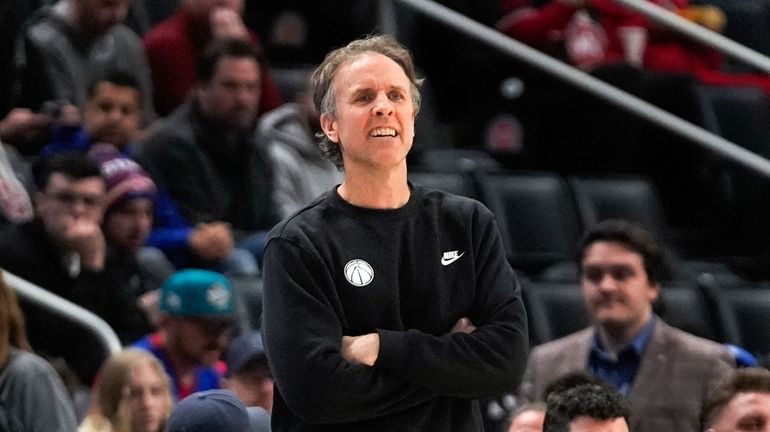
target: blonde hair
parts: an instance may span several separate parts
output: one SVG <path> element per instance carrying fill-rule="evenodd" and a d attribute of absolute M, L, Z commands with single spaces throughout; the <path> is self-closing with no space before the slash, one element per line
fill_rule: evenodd
<path fill-rule="evenodd" d="M 165 386 L 164 397 L 167 403 L 165 416 L 168 417 L 171 411 L 173 403 L 169 379 L 161 363 L 149 352 L 138 349 L 126 349 L 111 356 L 102 367 L 99 373 L 96 386 L 93 391 L 93 401 L 87 417 L 81 430 L 98 431 L 131 432 L 131 423 L 126 404 L 127 389 L 130 383 L 131 372 L 141 366 L 146 365 L 163 378 Z"/>
<path fill-rule="evenodd" d="M 17 297 L 14 291 L 7 285 L 2 276 L 2 271 L 0 271 L 0 367 L 4 366 L 8 360 L 12 348 L 16 348 L 31 352 L 32 350 L 27 338 L 24 316 L 19 305 Z"/>

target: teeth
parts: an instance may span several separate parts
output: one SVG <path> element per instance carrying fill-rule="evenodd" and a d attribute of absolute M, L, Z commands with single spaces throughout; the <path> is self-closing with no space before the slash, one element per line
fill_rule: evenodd
<path fill-rule="evenodd" d="M 373 130 L 370 134 L 370 136 L 388 136 L 395 137 L 396 133 L 395 129 L 391 128 L 378 128 Z"/>

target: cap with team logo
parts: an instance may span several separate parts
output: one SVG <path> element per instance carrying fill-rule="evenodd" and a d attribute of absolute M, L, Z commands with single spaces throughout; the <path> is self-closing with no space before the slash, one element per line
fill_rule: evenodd
<path fill-rule="evenodd" d="M 234 302 L 232 285 L 224 275 L 213 271 L 197 269 L 185 269 L 172 274 L 164 283 L 161 290 L 160 310 L 170 315 L 185 316 L 229 317 L 234 314 Z"/>

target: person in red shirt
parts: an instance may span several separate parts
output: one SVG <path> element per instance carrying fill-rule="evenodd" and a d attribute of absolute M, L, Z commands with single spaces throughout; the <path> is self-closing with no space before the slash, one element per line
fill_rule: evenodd
<path fill-rule="evenodd" d="M 188 92 L 195 84 L 195 64 L 206 45 L 215 38 L 240 38 L 252 41 L 256 45 L 260 44 L 258 36 L 247 29 L 242 20 L 243 0 L 184 0 L 175 14 L 157 24 L 146 34 L 143 40 L 145 51 L 151 71 L 154 88 L 154 99 L 156 111 L 162 116 L 167 115 L 184 101 Z M 278 107 L 282 102 L 282 97 L 266 66 L 262 61 L 261 74 L 262 78 L 261 89 L 260 114 Z"/>
<path fill-rule="evenodd" d="M 637 29 L 643 33 L 643 39 L 638 66 L 651 71 L 692 75 L 705 84 L 726 86 L 731 85 L 760 87 L 770 95 L 770 77 L 753 73 L 729 74 L 722 71 L 724 56 L 716 51 L 672 30 L 653 23 L 645 17 L 611 0 L 551 0 L 539 7 L 534 7 L 532 0 L 500 0 L 503 17 L 497 24 L 498 29 L 520 41 L 556 56 L 566 59 L 572 64 L 586 70 L 630 60 L 623 42 L 623 32 L 627 29 Z M 720 32 L 725 24 L 724 14 L 715 7 L 691 5 L 689 0 L 648 0 L 713 31 Z"/>

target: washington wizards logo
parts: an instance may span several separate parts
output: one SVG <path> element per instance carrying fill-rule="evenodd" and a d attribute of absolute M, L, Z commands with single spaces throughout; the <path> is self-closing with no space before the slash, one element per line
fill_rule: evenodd
<path fill-rule="evenodd" d="M 362 287 L 371 283 L 374 278 L 374 271 L 370 264 L 363 260 L 359 259 L 353 259 L 346 264 L 344 268 L 344 274 L 349 283 L 357 287 Z"/>

